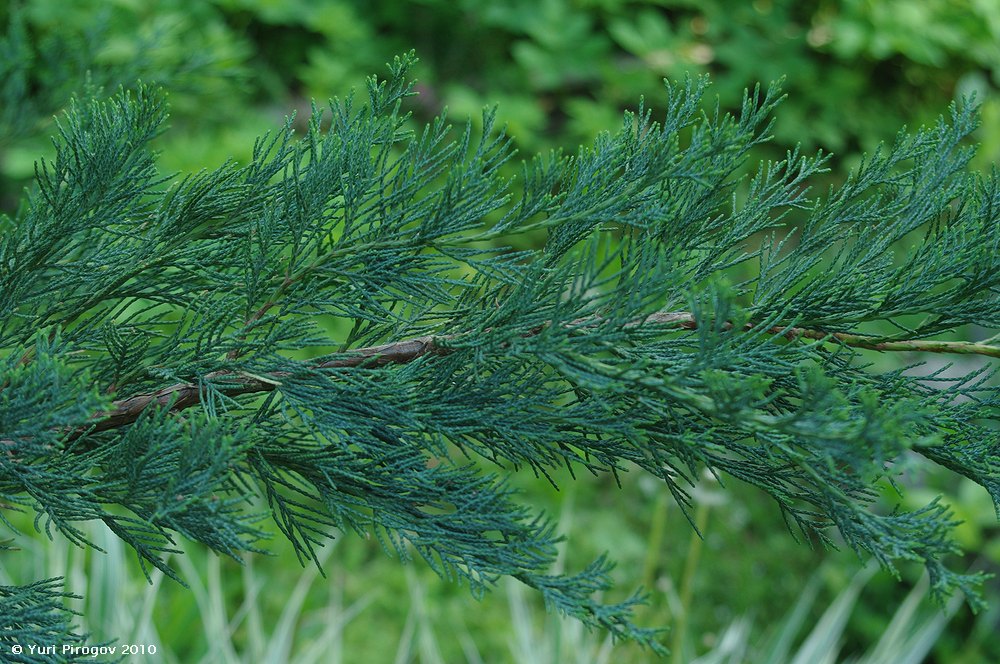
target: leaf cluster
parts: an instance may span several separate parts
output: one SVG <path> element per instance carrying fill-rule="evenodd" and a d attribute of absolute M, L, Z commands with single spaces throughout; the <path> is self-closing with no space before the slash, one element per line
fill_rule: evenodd
<path fill-rule="evenodd" d="M 404 561 L 418 555 L 445 578 L 467 583 L 475 595 L 509 575 L 540 592 L 549 607 L 657 649 L 656 632 L 633 625 L 630 612 L 641 595 L 607 606 L 596 597 L 610 587 L 608 558 L 600 558 L 576 574 L 551 574 L 558 541 L 551 521 L 520 503 L 504 477 L 523 468 L 551 480 L 553 468 L 615 476 L 638 469 L 656 476 L 686 512 L 696 478 L 704 471 L 750 483 L 773 498 L 796 536 L 869 554 L 889 571 L 908 560 L 924 564 L 939 598 L 959 589 L 975 603 L 980 577 L 953 570 L 952 517 L 940 500 L 914 511 L 881 512 L 876 503 L 880 483 L 895 480 L 897 463 L 916 454 L 972 478 L 1000 502 L 998 396 L 987 368 L 944 388 L 936 375 L 873 371 L 851 343 L 873 321 L 896 324 L 901 333 L 866 340 L 911 343 L 970 324 L 998 326 L 997 178 L 969 174 L 963 141 L 976 125 L 970 105 L 954 105 L 949 120 L 898 138 L 825 196 L 811 193 L 809 179 L 824 170 L 827 156 L 793 153 L 746 176 L 748 154 L 770 136 L 770 115 L 782 98 L 776 85 L 746 94 L 739 114 L 703 113 L 704 78 L 667 85 L 666 111 L 659 121 L 644 106 L 575 154 L 551 153 L 524 161 L 518 179 L 503 175 L 514 151 L 490 109 L 483 113 L 483 132 L 452 130 L 443 114 L 418 132 L 408 130 L 411 55 L 393 61 L 388 80 L 369 79 L 364 105 L 349 97 L 314 113 L 302 137 L 291 124 L 255 143 L 252 161 L 179 177 L 161 176 L 148 146 L 166 117 L 161 93 L 149 88 L 76 104 L 60 123 L 55 159 L 37 164 L 35 188 L 14 217 L 0 219 L 0 503 L 37 512 L 37 525 L 86 546 L 79 521 L 102 520 L 148 564 L 174 575 L 165 559 L 179 534 L 232 557 L 260 548 L 262 514 L 272 520 L 306 562 L 335 530 L 371 535 Z M 525 236 L 545 238 L 538 249 L 517 249 Z"/>

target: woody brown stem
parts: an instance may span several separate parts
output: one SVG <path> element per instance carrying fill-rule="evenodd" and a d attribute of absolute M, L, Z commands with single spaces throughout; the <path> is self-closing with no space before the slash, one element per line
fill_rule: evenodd
<path fill-rule="evenodd" d="M 93 424 L 78 432 L 74 438 L 86 432 L 103 431 L 121 427 L 135 422 L 143 411 L 152 404 L 178 411 L 200 403 L 200 389 L 198 385 L 187 383 L 178 383 L 154 392 L 136 395 L 115 402 L 112 410 L 98 413 Z M 406 363 L 429 353 L 443 354 L 449 350 L 435 344 L 435 337 L 428 336 L 419 338 L 359 349 L 347 355 L 316 364 L 316 369 L 360 367 L 377 367 L 395 363 Z M 222 381 L 226 384 L 215 389 L 228 396 L 235 396 L 273 391 L 289 373 L 285 371 L 272 372 L 262 377 L 236 371 L 218 371 L 204 375 L 207 382 Z"/>
<path fill-rule="evenodd" d="M 981 343 L 916 340 L 879 341 L 877 337 L 796 327 L 776 327 L 768 328 L 767 334 L 784 336 L 790 340 L 805 339 L 834 342 L 849 346 L 878 351 L 903 351 L 972 354 L 1000 357 L 1000 347 Z M 153 403 L 176 412 L 200 403 L 200 387 L 190 383 L 178 383 L 150 393 L 139 394 L 114 402 L 112 410 L 99 412 L 91 425 L 75 433 L 74 438 L 87 432 L 103 431 L 122 427 L 135 422 L 143 411 Z M 451 350 L 443 341 L 454 339 L 454 335 L 427 336 L 358 349 L 344 355 L 315 365 L 316 369 L 366 367 L 372 368 L 393 364 L 404 364 L 428 354 L 445 354 Z M 279 371 L 257 376 L 237 371 L 224 370 L 211 373 L 204 377 L 205 381 L 224 383 L 215 388 L 228 397 L 273 391 L 290 372 Z M 689 312 L 656 312 L 628 326 L 635 327 L 645 324 L 663 325 L 692 330 L 697 328 L 695 317 Z M 598 324 L 602 318 L 596 316 L 575 321 L 570 326 L 585 326 L 589 323 Z M 528 331 L 525 336 L 536 334 L 541 330 Z M 749 324 L 743 327 L 748 331 L 754 328 Z"/>

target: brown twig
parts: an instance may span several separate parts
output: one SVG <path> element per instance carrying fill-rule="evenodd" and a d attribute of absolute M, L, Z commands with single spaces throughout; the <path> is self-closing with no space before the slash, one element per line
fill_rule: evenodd
<path fill-rule="evenodd" d="M 906 351 L 944 353 L 977 354 L 1000 358 L 1000 347 L 976 342 L 955 342 L 922 340 L 880 341 L 876 337 L 795 327 L 776 327 L 767 329 L 768 334 L 785 336 L 788 340 L 805 339 L 835 342 L 854 347 L 878 351 Z M 114 402 L 112 410 L 99 412 L 91 424 L 74 432 L 74 438 L 89 432 L 98 432 L 122 427 L 134 423 L 145 409 L 154 404 L 172 411 L 179 411 L 200 403 L 201 391 L 198 385 L 190 383 L 178 383 L 153 392 L 135 395 Z M 453 335 L 427 336 L 358 349 L 336 358 L 314 365 L 318 369 L 365 367 L 373 368 L 393 364 L 404 364 L 424 355 L 448 353 L 452 349 L 440 342 L 452 339 Z M 237 371 L 224 370 L 206 374 L 205 381 L 223 383 L 215 388 L 228 397 L 273 391 L 289 373 L 280 371 L 259 376 Z M 656 312 L 628 326 L 637 327 L 647 323 L 691 330 L 698 328 L 695 316 L 689 312 Z M 570 326 L 585 326 L 590 322 L 597 324 L 602 320 L 597 316 L 575 321 Z M 748 331 L 754 328 L 749 324 L 743 327 Z M 534 330 L 525 335 L 530 336 L 541 330 Z"/>
<path fill-rule="evenodd" d="M 121 427 L 135 422 L 143 411 L 153 404 L 176 411 L 182 410 L 199 403 L 201 391 L 198 385 L 189 383 L 178 383 L 150 393 L 140 394 L 115 402 L 112 410 L 97 413 L 93 424 L 78 432 L 75 437 L 87 432 L 97 432 Z M 316 369 L 365 367 L 377 367 L 395 363 L 407 363 L 423 355 L 434 353 L 441 354 L 450 350 L 435 343 L 435 337 L 427 336 L 414 339 L 359 349 L 348 354 L 316 365 Z M 272 372 L 263 377 L 236 371 L 216 371 L 203 377 L 210 382 L 218 380 L 225 384 L 217 388 L 220 393 L 230 396 L 273 391 L 289 373 L 284 371 Z"/>

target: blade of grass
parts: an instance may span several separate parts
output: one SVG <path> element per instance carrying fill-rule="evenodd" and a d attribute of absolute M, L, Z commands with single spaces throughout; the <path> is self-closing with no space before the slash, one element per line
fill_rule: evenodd
<path fill-rule="evenodd" d="M 874 565 L 868 565 L 859 572 L 826 610 L 797 652 L 791 664 L 811 664 L 832 663 L 836 661 L 845 626 L 862 589 L 877 569 Z"/>

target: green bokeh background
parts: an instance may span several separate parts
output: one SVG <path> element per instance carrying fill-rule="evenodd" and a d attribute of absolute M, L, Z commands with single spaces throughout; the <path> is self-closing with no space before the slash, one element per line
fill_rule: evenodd
<path fill-rule="evenodd" d="M 996 0 L 694 1 L 574 0 L 424 0 L 413 2 L 329 0 L 27 0 L 0 5 L 0 22 L 6 33 L 0 55 L 0 211 L 13 211 L 30 182 L 35 160 L 50 153 L 53 117 L 73 96 L 109 92 L 143 79 L 166 87 L 172 111 L 170 129 L 155 141 L 164 173 L 190 172 L 249 157 L 255 137 L 279 126 L 293 111 L 303 127 L 311 105 L 358 89 L 395 54 L 416 48 L 419 97 L 411 105 L 416 125 L 448 108 L 449 118 L 477 120 L 483 106 L 499 104 L 501 118 L 523 155 L 556 148 L 572 151 L 602 131 L 616 129 L 625 108 L 663 106 L 662 79 L 708 72 L 722 109 L 736 109 L 745 88 L 783 78 L 788 97 L 776 116 L 773 139 L 752 161 L 779 157 L 796 145 L 835 152 L 829 180 L 838 182 L 861 155 L 903 128 L 932 121 L 956 97 L 975 94 L 982 118 L 976 169 L 1000 162 L 1000 5 Z M 373 543 L 348 534 L 333 541 L 323 578 L 301 568 L 289 549 L 275 539 L 272 558 L 255 557 L 246 569 L 189 546 L 181 568 L 192 590 L 158 579 L 150 586 L 126 553 L 95 532 L 109 553 L 80 552 L 42 537 L 17 537 L 22 550 L 0 557 L 0 584 L 69 573 L 66 587 L 88 598 L 75 604 L 95 638 L 154 639 L 159 651 L 147 661 L 371 661 L 647 661 L 653 656 L 556 619 L 511 584 L 478 601 L 419 565 L 401 566 Z M 559 490 L 530 476 L 514 478 L 527 500 L 556 517 L 567 537 L 563 565 L 578 568 L 605 550 L 617 560 L 618 600 L 642 582 L 652 593 L 641 622 L 673 628 L 664 638 L 679 662 L 718 649 L 728 626 L 749 618 L 750 660 L 814 578 L 821 596 L 809 615 L 815 619 L 863 565 L 853 554 L 818 551 L 790 537 L 773 503 L 731 480 L 722 488 L 707 479 L 696 495 L 703 540 L 651 479 L 631 472 L 619 488 L 611 477 L 559 478 Z M 1000 528 L 985 492 L 944 472 L 914 470 L 905 475 L 909 489 L 902 508 L 918 507 L 940 492 L 950 497 L 962 524 L 956 534 L 969 555 L 955 565 L 995 571 L 1000 567 Z M 992 608 L 976 617 L 962 607 L 936 642 L 930 662 L 1000 662 L 1000 586 L 985 589 Z M 843 654 L 864 652 L 884 633 L 895 609 L 918 578 L 919 569 L 904 569 L 902 584 L 880 573 L 867 584 L 842 634 Z M 871 358 L 882 367 L 924 358 Z M 24 533 L 34 532 L 29 514 L 16 520 Z M 884 507 L 891 510 L 900 499 L 887 487 Z"/>

